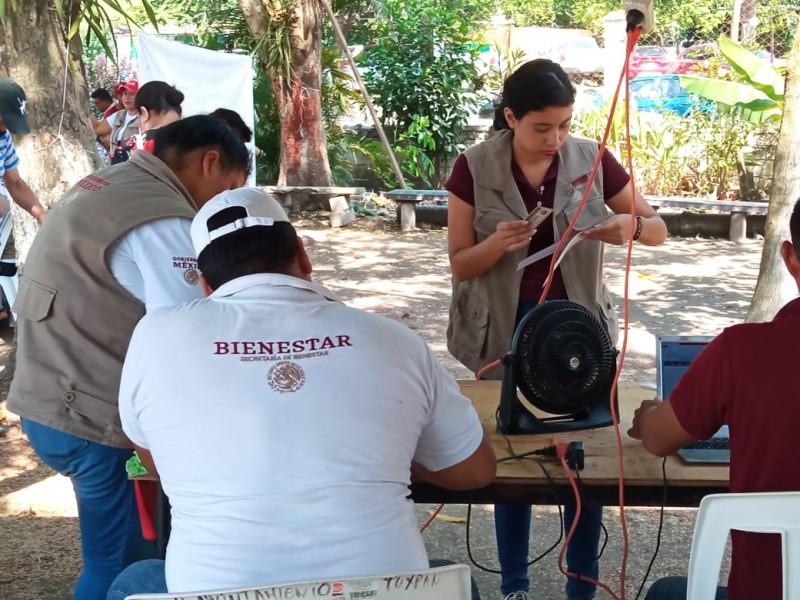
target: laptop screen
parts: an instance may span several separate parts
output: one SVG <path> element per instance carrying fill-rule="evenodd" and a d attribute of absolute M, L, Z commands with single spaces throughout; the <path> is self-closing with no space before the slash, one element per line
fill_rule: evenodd
<path fill-rule="evenodd" d="M 710 336 L 659 336 L 657 340 L 656 360 L 657 378 L 657 392 L 659 397 L 663 399 L 668 398 L 678 381 L 686 371 L 692 361 L 708 344 L 714 338 Z"/>

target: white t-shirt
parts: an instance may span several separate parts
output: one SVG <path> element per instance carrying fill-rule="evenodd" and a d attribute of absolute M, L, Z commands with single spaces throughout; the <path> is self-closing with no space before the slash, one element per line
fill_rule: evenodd
<path fill-rule="evenodd" d="M 474 408 L 419 336 L 397 322 L 342 305 L 322 286 L 286 275 L 264 274 L 241 277 L 220 287 L 210 298 L 147 313 L 135 330 L 123 370 L 119 405 L 123 428 L 133 442 L 151 450 L 172 507 L 172 530 L 165 562 L 169 592 L 284 583 L 317 578 L 359 576 L 427 569 L 427 558 L 408 488 L 412 458 L 434 472 L 466 460 L 479 446 L 484 432 Z"/>
<path fill-rule="evenodd" d="M 156 307 L 171 306 L 203 297 L 202 289 L 199 283 L 199 273 L 190 236 L 191 219 L 175 217 L 153 220 L 136 227 L 127 233 L 111 246 L 107 253 L 107 263 L 112 274 L 119 283 L 150 310 Z"/>

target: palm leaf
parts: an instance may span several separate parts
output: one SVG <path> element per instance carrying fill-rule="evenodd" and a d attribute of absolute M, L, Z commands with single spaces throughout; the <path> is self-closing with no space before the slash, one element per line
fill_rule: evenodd
<path fill-rule="evenodd" d="M 772 99 L 759 89 L 749 85 L 741 83 L 686 75 L 680 75 L 680 82 L 682 87 L 708 100 L 718 103 L 722 109 L 752 123 L 759 123 L 773 119 L 782 112 L 782 103 Z"/>
<path fill-rule="evenodd" d="M 761 91 L 773 100 L 782 101 L 784 96 L 784 79 L 771 65 L 737 43 L 723 36 L 718 40 L 719 50 L 734 70 L 738 74 L 754 87 Z"/>

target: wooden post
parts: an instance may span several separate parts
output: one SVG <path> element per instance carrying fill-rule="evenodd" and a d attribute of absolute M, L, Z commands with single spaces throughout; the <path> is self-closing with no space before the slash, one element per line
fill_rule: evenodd
<path fill-rule="evenodd" d="M 387 153 L 401 189 L 407 188 L 403 175 L 396 157 L 386 136 L 370 98 L 348 46 L 346 40 L 328 0 L 321 0 L 322 3 L 331 21 L 338 43 L 352 70 L 354 78 L 364 98 L 369 112 L 371 116 L 377 133 Z"/>

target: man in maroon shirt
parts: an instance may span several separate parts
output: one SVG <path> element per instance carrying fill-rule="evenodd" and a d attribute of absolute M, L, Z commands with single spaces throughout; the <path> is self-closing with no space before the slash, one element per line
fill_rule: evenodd
<path fill-rule="evenodd" d="M 636 411 L 629 435 L 642 441 L 647 450 L 659 456 L 671 454 L 694 440 L 710 438 L 723 424 L 729 424 L 731 449 L 730 492 L 757 492 L 800 491 L 800 471 L 793 467 L 800 463 L 800 448 L 797 425 L 800 421 L 800 380 L 795 376 L 800 356 L 800 302 L 799 298 L 787 303 L 771 322 L 740 324 L 724 329 L 692 363 L 667 400 L 646 400 Z M 732 565 L 727 588 L 718 588 L 716 599 L 746 600 L 782 600 L 781 543 L 779 534 L 755 534 L 734 531 L 732 535 Z M 783 261 L 800 289 L 800 204 L 798 200 L 790 220 L 791 242 L 785 240 L 780 248 Z M 645 600 L 672 600 L 686 598 L 686 578 L 671 577 L 657 581 L 648 592 Z"/>

